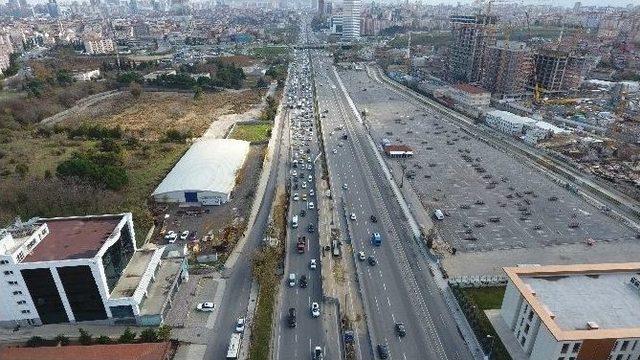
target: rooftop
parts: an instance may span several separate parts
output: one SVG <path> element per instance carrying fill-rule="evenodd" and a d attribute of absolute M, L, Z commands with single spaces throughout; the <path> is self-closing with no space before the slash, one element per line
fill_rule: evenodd
<path fill-rule="evenodd" d="M 559 340 L 622 338 L 640 337 L 640 312 L 640 291 L 631 285 L 630 280 L 634 276 L 640 280 L 640 263 L 622 263 L 618 264 L 599 264 L 544 266 L 505 268 L 504 270 L 523 296 L 540 317 L 552 334 Z M 597 324 L 597 329 L 589 329 L 588 324 Z"/>
<path fill-rule="evenodd" d="M 154 255 L 158 251 L 157 247 L 151 248 L 145 247 L 134 252 L 129 262 L 123 272 L 122 275 L 111 292 L 110 296 L 114 299 L 133 296 L 134 293 L 140 283 L 144 274 Z"/>
<path fill-rule="evenodd" d="M 473 85 L 467 84 L 455 84 L 457 85 L 453 85 L 453 87 L 461 91 L 466 92 L 472 94 L 480 94 L 487 93 L 487 91 L 482 88 Z"/>
<path fill-rule="evenodd" d="M 493 116 L 501 119 L 506 120 L 512 123 L 519 123 L 524 125 L 529 124 L 533 124 L 537 121 L 528 117 L 524 117 L 507 111 L 499 110 L 493 110 L 488 112 L 487 111 L 487 115 Z"/>
<path fill-rule="evenodd" d="M 0 349 L 0 359 L 23 360 L 43 359 L 50 360 L 66 360 L 71 359 L 94 360 L 165 360 L 171 351 L 171 345 L 168 341 L 163 343 L 120 344 L 106 345 L 91 345 L 87 346 L 79 345 L 71 345 L 59 347 L 37 347 L 33 348 L 25 347 L 7 347 Z"/>
<path fill-rule="evenodd" d="M 23 262 L 34 262 L 89 258 L 93 258 L 113 232 L 122 219 L 124 215 L 111 215 L 107 216 L 99 216 L 43 219 L 39 222 L 47 223 L 50 233 L 24 258 Z"/>

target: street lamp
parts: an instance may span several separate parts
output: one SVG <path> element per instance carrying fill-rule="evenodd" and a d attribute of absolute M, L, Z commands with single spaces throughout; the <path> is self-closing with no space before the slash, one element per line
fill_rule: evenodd
<path fill-rule="evenodd" d="M 405 176 L 405 172 L 407 167 L 403 159 L 400 163 L 400 165 L 402 169 L 402 174 L 400 188 L 403 188 L 403 185 Z"/>
<path fill-rule="evenodd" d="M 495 340 L 495 339 L 492 335 L 488 335 L 486 336 L 490 341 L 490 347 L 489 352 L 487 358 L 487 360 L 491 360 L 494 346 Z"/>

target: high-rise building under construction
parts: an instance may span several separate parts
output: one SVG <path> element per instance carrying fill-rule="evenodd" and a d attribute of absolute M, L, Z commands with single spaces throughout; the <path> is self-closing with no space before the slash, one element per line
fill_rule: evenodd
<path fill-rule="evenodd" d="M 484 54 L 487 46 L 492 46 L 496 44 L 496 22 L 497 18 L 495 16 L 478 14 L 469 16 L 459 15 L 454 15 L 450 17 L 452 42 L 450 46 L 450 51 L 448 63 L 448 75 L 450 80 L 454 82 L 479 83 L 482 78 L 482 70 L 484 58 Z"/>
<path fill-rule="evenodd" d="M 534 55 L 535 69 L 532 84 L 536 92 L 548 94 L 559 93 L 563 93 L 578 89 L 585 77 L 588 66 L 588 60 L 583 56 L 577 55 L 568 51 L 556 49 L 541 49 Z"/>
<path fill-rule="evenodd" d="M 506 98 L 519 98 L 525 95 L 527 86 L 533 69 L 533 59 L 532 52 L 523 42 L 507 41 L 498 41 L 495 45 L 487 47 L 485 51 L 484 70 L 482 76 L 482 87 L 491 92 L 493 97 Z"/>

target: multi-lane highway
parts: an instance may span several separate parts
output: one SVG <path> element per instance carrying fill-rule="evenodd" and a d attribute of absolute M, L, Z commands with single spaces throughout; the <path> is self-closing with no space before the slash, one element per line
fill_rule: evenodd
<path fill-rule="evenodd" d="M 308 51 L 296 51 L 290 73 L 291 81 L 283 100 L 287 106 L 293 107 L 288 114 L 290 147 L 287 165 L 288 176 L 287 182 L 290 192 L 285 269 L 279 306 L 277 323 L 274 335 L 274 353 L 276 359 L 298 359 L 311 357 L 313 351 L 317 346 L 321 347 L 326 358 L 339 358 L 339 349 L 335 346 L 326 346 L 322 322 L 322 299 L 321 260 L 318 233 L 318 218 L 316 182 L 316 165 L 320 151 L 317 140 L 317 133 L 314 123 L 313 98 Z M 320 315 L 315 318 L 312 313 L 311 307 L 313 303 L 318 304 Z M 290 309 L 296 309 L 295 323 L 290 317 Z M 303 241 L 303 245 L 298 249 L 298 241 Z"/>
<path fill-rule="evenodd" d="M 322 115 L 322 129 L 333 197 L 342 201 L 347 222 L 347 232 L 355 253 L 343 255 L 353 257 L 356 265 L 371 338 L 371 352 L 364 357 L 378 356 L 378 345 L 386 345 L 391 359 L 470 359 L 471 355 L 458 332 L 454 321 L 438 289 L 428 273 L 426 260 L 420 255 L 401 212 L 368 139 L 364 128 L 348 105 L 347 95 L 342 89 L 334 71 L 331 58 L 325 53 L 317 51 L 312 55 L 319 110 Z M 372 233 L 379 233 L 382 238 L 382 246 L 373 246 L 371 241 Z M 408 334 L 403 337 L 397 336 L 396 323 L 403 323 Z M 365 261 L 358 260 L 357 254 L 360 250 L 365 253 Z M 369 265 L 368 256 L 376 259 L 376 265 Z"/>

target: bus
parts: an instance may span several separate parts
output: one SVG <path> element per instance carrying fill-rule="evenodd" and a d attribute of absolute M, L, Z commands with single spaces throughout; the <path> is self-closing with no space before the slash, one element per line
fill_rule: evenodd
<path fill-rule="evenodd" d="M 240 333 L 233 333 L 231 336 L 228 348 L 226 359 L 238 359 L 240 350 L 241 346 L 241 342 L 242 338 Z"/>

